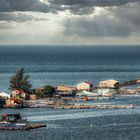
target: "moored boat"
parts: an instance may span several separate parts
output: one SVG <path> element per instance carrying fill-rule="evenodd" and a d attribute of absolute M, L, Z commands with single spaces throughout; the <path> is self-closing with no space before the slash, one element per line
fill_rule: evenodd
<path fill-rule="evenodd" d="M 97 96 L 101 96 L 101 94 L 97 93 L 84 90 L 82 94 L 82 95 L 95 97 Z"/>
<path fill-rule="evenodd" d="M 28 130 L 37 128 L 42 127 L 46 127 L 46 125 L 44 124 L 32 124 L 27 121 L 28 120 L 23 120 L 20 115 L 21 114 L 4 114 L 0 116 L 0 130 Z"/>

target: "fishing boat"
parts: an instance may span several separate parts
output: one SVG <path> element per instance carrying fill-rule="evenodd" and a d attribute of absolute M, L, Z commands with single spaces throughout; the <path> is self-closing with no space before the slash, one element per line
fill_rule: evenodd
<path fill-rule="evenodd" d="M 3 114 L 1 115 L 0 116 L 0 130 L 28 130 L 42 127 L 46 127 L 46 124 L 32 124 L 27 121 L 28 120 L 23 120 L 20 115 L 21 114 Z"/>

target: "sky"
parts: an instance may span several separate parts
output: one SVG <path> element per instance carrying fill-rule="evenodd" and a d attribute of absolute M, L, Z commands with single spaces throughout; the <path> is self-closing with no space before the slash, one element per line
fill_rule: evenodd
<path fill-rule="evenodd" d="M 112 44 L 118 45 L 122 44 L 123 45 L 140 44 L 140 0 L 0 0 L 0 44 L 25 45 L 23 44 L 39 45 L 37 44 L 46 45 L 101 45 L 99 44 L 108 45 Z"/>

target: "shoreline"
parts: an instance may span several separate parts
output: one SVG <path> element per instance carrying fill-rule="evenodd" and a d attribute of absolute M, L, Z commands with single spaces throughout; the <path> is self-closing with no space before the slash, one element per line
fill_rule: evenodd
<path fill-rule="evenodd" d="M 116 98 L 117 97 L 140 97 L 140 94 L 132 94 L 134 95 L 126 94 L 117 94 L 112 97 L 88 97 L 87 101 L 86 99 L 85 101 L 84 97 L 67 97 L 59 99 L 51 98 L 42 98 L 34 100 L 24 100 L 24 104 L 25 105 L 21 106 L 22 105 L 12 106 L 11 107 L 5 106 L 0 109 L 14 109 L 31 108 L 37 108 L 60 109 L 134 109 L 135 107 L 135 105 L 130 103 L 131 104 L 105 104 L 110 100 L 112 100 Z M 99 102 L 102 101 L 104 102 Z"/>

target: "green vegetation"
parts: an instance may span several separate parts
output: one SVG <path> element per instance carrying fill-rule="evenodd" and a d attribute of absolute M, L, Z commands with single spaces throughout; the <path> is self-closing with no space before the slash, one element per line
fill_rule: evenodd
<path fill-rule="evenodd" d="M 52 96 L 50 97 L 54 96 L 55 92 L 55 88 L 49 85 L 46 85 L 44 88 L 44 95 L 48 96 Z"/>
<path fill-rule="evenodd" d="M 29 79 L 29 75 L 26 75 L 25 72 L 24 68 L 23 68 L 19 70 L 14 74 L 16 75 L 14 75 L 10 78 L 9 85 L 9 89 L 12 90 L 21 90 L 28 93 L 31 91 L 31 87 L 32 85 L 30 83 Z"/>
<path fill-rule="evenodd" d="M 0 97 L 0 107 L 3 107 L 6 103 L 6 98 Z"/>
<path fill-rule="evenodd" d="M 43 97 L 43 91 L 42 90 L 32 89 L 32 94 L 34 94 L 38 97 L 40 98 Z"/>
<path fill-rule="evenodd" d="M 32 89 L 32 94 L 36 94 L 37 96 L 37 97 L 41 98 L 42 97 L 53 97 L 55 93 L 55 88 L 49 85 L 44 86 L 43 88 L 39 89 Z"/>

